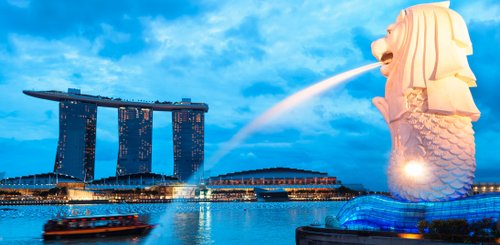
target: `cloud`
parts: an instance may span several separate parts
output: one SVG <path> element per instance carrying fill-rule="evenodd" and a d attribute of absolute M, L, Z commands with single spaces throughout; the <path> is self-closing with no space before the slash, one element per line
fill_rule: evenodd
<path fill-rule="evenodd" d="M 28 0 L 8 0 L 7 3 L 19 8 L 26 8 L 30 6 L 30 1 Z"/>
<path fill-rule="evenodd" d="M 253 97 L 263 95 L 278 95 L 284 93 L 283 89 L 279 86 L 265 82 L 256 82 L 247 87 L 242 90 L 242 95 L 246 97 Z"/>
<path fill-rule="evenodd" d="M 57 103 L 29 97 L 21 93 L 22 89 L 65 90 L 69 87 L 79 87 L 85 93 L 135 99 L 179 101 L 183 96 L 209 104 L 210 109 L 206 116 L 206 158 L 247 123 L 273 105 L 296 91 L 343 71 L 373 62 L 369 45 L 377 37 L 384 35 L 387 25 L 393 22 L 401 9 L 424 1 L 278 1 L 153 1 L 141 2 L 125 0 L 120 2 L 91 0 L 87 1 L 13 1 L 0 3 L 0 89 L 3 93 L 0 99 L 0 138 L 10 150 L 4 153 L 8 159 L 26 162 L 26 168 L 11 174 L 28 174 L 42 169 L 33 166 L 43 161 L 49 171 L 52 167 L 58 133 Z M 386 189 L 385 171 L 390 145 L 389 131 L 371 101 L 371 97 L 384 95 L 385 80 L 378 71 L 372 71 L 302 105 L 258 132 L 214 166 L 213 173 L 282 165 L 330 172 L 346 182 L 361 182 L 374 189 Z M 480 86 L 472 90 L 482 114 L 481 120 L 476 124 L 478 152 L 478 177 L 486 169 L 494 169 L 497 162 L 492 148 L 488 148 L 489 136 L 500 131 L 497 123 L 500 112 L 494 93 L 498 76 L 498 4 L 494 1 L 451 3 L 453 7 L 467 20 L 475 54 L 468 59 Z M 100 176 L 113 175 L 116 164 L 117 134 L 116 109 L 99 108 L 98 119 L 96 169 Z M 154 112 L 153 170 L 172 174 L 172 151 L 170 113 Z M 25 148 L 40 153 L 40 160 L 21 155 Z M 36 148 L 36 142 L 46 142 L 43 147 Z"/>
<path fill-rule="evenodd" d="M 20 32 L 33 34 L 46 37 L 60 37 L 65 35 L 80 34 L 88 38 L 93 38 L 100 33 L 100 23 L 108 23 L 122 30 L 127 30 L 134 31 L 136 27 L 126 20 L 131 19 L 135 21 L 142 16 L 161 16 L 167 19 L 174 19 L 186 16 L 195 15 L 206 7 L 202 4 L 189 1 L 185 1 L 181 3 L 174 1 L 148 0 L 140 3 L 131 0 L 115 1 L 101 1 L 97 0 L 79 1 L 54 1 L 48 2 L 36 0 L 32 1 L 11 0 L 6 4 L 2 4 L 0 10 L 2 14 L 1 17 L 3 27 L 2 30 L 6 32 Z M 13 20 L 9 21 L 4 22 L 4 20 Z"/>
<path fill-rule="evenodd" d="M 381 37 L 376 37 L 373 35 L 366 29 L 362 27 L 357 27 L 352 30 L 352 37 L 353 43 L 361 52 L 364 59 L 368 60 L 373 59 L 373 57 L 371 51 L 371 43 L 375 40 L 376 40 Z"/>
<path fill-rule="evenodd" d="M 480 22 L 474 21 L 469 24 L 469 30 L 474 50 L 473 55 L 469 56 L 469 63 L 472 70 L 476 76 L 478 87 L 471 90 L 478 106 L 482 112 L 482 118 L 478 123 L 478 127 L 488 127 L 495 126 L 497 120 L 500 119 L 500 106 L 497 102 L 497 95 L 491 91 L 495 91 L 498 85 L 497 81 L 500 76 L 500 71 L 495 68 L 500 66 L 500 62 L 496 57 L 500 56 L 500 51 L 497 49 L 491 49 L 488 47 L 494 47 L 500 43 L 500 35 L 497 30 L 500 26 L 500 21 L 494 22 Z M 500 131 L 500 127 L 496 129 Z"/>
<path fill-rule="evenodd" d="M 463 2 L 457 1 L 452 1 L 451 4 L 452 9 L 456 9 L 464 18 L 467 22 L 476 21 L 485 22 L 494 21 L 498 22 L 500 19 L 500 7 L 496 1 L 492 0 L 486 0 L 484 1 Z M 456 3 L 456 8 L 454 7 Z"/>

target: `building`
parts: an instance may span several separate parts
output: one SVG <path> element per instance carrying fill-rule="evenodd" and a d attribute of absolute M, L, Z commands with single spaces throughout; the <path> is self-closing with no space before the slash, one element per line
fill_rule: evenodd
<path fill-rule="evenodd" d="M 96 95 L 81 94 L 79 89 L 70 89 L 66 92 L 54 91 L 22 91 L 27 95 L 47 100 L 60 101 L 60 123 L 59 140 L 54 171 L 74 176 L 88 182 L 94 180 L 94 172 L 97 106 L 118 108 L 119 120 L 119 138 L 120 144 L 119 148 L 116 173 L 118 176 L 136 173 L 150 173 L 152 166 L 152 129 L 153 111 L 171 111 L 173 123 L 174 159 L 174 174 L 183 181 L 188 181 L 198 169 L 203 170 L 204 150 L 204 113 L 208 112 L 208 105 L 204 103 L 196 103 L 187 98 L 179 102 L 144 101 L 144 100 L 133 101 Z M 201 174 L 193 179 L 198 180 L 202 178 Z"/>
<path fill-rule="evenodd" d="M 54 172 L 61 173 L 76 177 L 83 180 L 92 180 L 94 175 L 95 150 L 96 140 L 96 128 L 97 108 L 96 104 L 67 99 L 59 101 L 59 138 L 54 168 Z M 79 90 L 69 90 L 69 93 L 80 94 Z"/>
<path fill-rule="evenodd" d="M 488 182 L 478 182 L 480 183 L 475 183 L 472 185 L 472 189 L 471 189 L 473 194 L 479 194 L 496 192 L 500 192 L 500 183 Z"/>
<path fill-rule="evenodd" d="M 202 179 L 204 156 L 204 111 L 201 110 L 185 109 L 173 111 L 172 115 L 174 158 L 174 175 L 182 181 L 189 182 L 198 182 Z M 191 104 L 191 100 L 184 98 L 181 103 L 185 105 Z"/>
<path fill-rule="evenodd" d="M 341 185 L 336 177 L 330 176 L 325 172 L 321 172 L 283 167 L 278 167 L 274 168 L 268 168 L 235 172 L 211 177 L 206 180 L 206 185 L 209 190 L 208 197 L 215 200 L 255 200 L 255 188 L 270 190 L 277 190 L 282 189 L 286 191 L 290 200 L 300 201 L 301 200 L 343 200 L 351 198 L 360 194 L 360 191 L 352 190 Z"/>
<path fill-rule="evenodd" d="M 235 172 L 208 178 L 207 185 L 212 186 L 237 185 L 266 186 L 278 186 L 282 185 L 295 186 L 320 185 L 336 185 L 337 181 L 336 177 L 328 176 L 328 173 L 315 171 L 283 167 L 276 167 L 274 168 L 268 168 Z"/>
<path fill-rule="evenodd" d="M 82 181 L 81 179 L 66 174 L 58 173 L 60 174 L 52 173 L 45 173 L 41 174 L 38 174 L 23 176 L 7 178 L 0 180 L 0 188 L 43 188 L 41 187 L 51 188 L 59 184 L 64 183 L 78 183 Z"/>
<path fill-rule="evenodd" d="M 152 109 L 135 107 L 121 107 L 118 109 L 119 129 L 119 150 L 116 173 L 117 176 L 138 173 L 147 173 L 151 172 L 152 146 L 152 124 L 153 118 Z"/>
<path fill-rule="evenodd" d="M 174 177 L 160 174 L 150 173 L 133 173 L 135 174 L 130 174 L 118 176 L 112 176 L 95 180 L 88 184 L 88 188 L 97 188 L 104 189 L 102 188 L 121 189 L 132 189 L 138 187 L 142 188 L 157 185 L 165 185 L 169 184 L 178 183 L 178 179 Z"/>

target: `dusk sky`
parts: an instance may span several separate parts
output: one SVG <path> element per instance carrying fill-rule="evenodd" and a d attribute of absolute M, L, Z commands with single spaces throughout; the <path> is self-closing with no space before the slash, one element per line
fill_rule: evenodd
<path fill-rule="evenodd" d="M 80 88 L 83 93 L 138 100 L 180 101 L 184 97 L 209 104 L 210 110 L 206 115 L 205 160 L 209 158 L 242 127 L 274 104 L 303 88 L 341 72 L 375 62 L 370 50 L 370 43 L 385 34 L 386 26 L 394 22 L 401 9 L 426 1 L 371 1 L 361 0 L 339 1 L 163 1 L 127 1 L 77 0 L 45 1 L 9 0 L 0 2 L 0 170 L 8 177 L 53 171 L 58 135 L 58 103 L 30 97 L 21 92 L 26 89 L 65 91 L 69 88 Z M 380 114 L 372 104 L 371 99 L 384 93 L 385 78 L 375 69 L 300 106 L 265 127 L 216 163 L 208 163 L 206 168 L 211 176 L 235 171 L 282 166 L 327 172 L 346 183 L 360 183 L 372 190 L 387 190 L 386 172 L 391 144 L 388 128 Z M 474 50 L 468 61 L 477 78 L 478 87 L 470 89 L 483 116 L 475 125 L 477 152 L 476 181 L 500 182 L 500 108 L 498 86 L 500 78 L 500 4 L 497 0 L 485 1 L 451 1 L 451 8 L 463 16 L 468 26 Z M 117 109 L 99 107 L 97 121 L 96 178 L 115 175 L 118 146 Z M 171 112 L 155 112 L 153 136 L 153 172 L 173 175 L 173 156 Z"/>

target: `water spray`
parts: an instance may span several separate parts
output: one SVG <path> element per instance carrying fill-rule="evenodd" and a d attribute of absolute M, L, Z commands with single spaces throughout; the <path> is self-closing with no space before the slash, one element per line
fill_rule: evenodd
<path fill-rule="evenodd" d="M 319 82 L 314 84 L 291 95 L 269 109 L 260 115 L 235 134 L 230 140 L 223 144 L 220 148 L 207 162 L 210 163 L 216 163 L 229 152 L 240 144 L 249 136 L 257 130 L 276 118 L 300 104 L 312 98 L 313 97 L 321 94 L 349 79 L 368 71 L 383 65 L 379 62 L 370 64 L 344 72 Z"/>
<path fill-rule="evenodd" d="M 291 95 L 269 109 L 260 115 L 235 134 L 228 142 L 224 143 L 221 147 L 208 161 L 208 163 L 216 163 L 229 152 L 240 144 L 249 136 L 257 130 L 261 128 L 269 122 L 287 112 L 296 106 L 310 99 L 314 96 L 319 95 L 349 79 L 368 71 L 378 67 L 382 65 L 382 63 L 378 62 L 347 71 L 334 76 L 314 84 Z M 162 229 L 172 224 L 172 218 L 179 207 L 180 203 L 178 202 L 173 202 L 167 209 L 160 220 L 159 226 L 153 230 L 144 244 L 156 244 L 162 237 Z M 192 184 L 193 177 L 187 182 Z M 200 173 L 196 172 L 193 176 L 196 176 Z"/>

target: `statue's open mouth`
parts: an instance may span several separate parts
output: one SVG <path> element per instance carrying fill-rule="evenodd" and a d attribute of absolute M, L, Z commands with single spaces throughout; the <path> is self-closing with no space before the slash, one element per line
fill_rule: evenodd
<path fill-rule="evenodd" d="M 382 62 L 386 65 L 392 62 L 393 57 L 393 53 L 391 52 L 386 52 L 382 55 L 381 59 L 381 63 Z"/>

